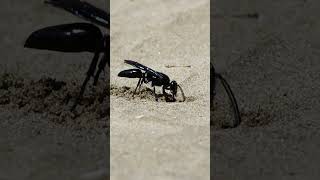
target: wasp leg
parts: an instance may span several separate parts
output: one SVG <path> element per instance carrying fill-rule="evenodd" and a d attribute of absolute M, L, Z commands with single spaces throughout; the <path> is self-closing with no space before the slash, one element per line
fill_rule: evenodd
<path fill-rule="evenodd" d="M 139 93 L 141 91 L 141 87 L 142 85 L 145 81 L 144 76 L 141 81 L 139 87 L 139 91 L 138 89 Z"/>
<path fill-rule="evenodd" d="M 143 81 L 142 79 L 141 82 L 139 86 L 138 91 L 139 93 L 141 90 L 141 88 Z"/>
<path fill-rule="evenodd" d="M 101 72 L 104 71 L 105 68 L 108 63 L 109 68 L 110 66 L 110 38 L 109 36 L 105 36 L 104 39 L 105 43 L 106 41 L 106 48 L 105 46 L 106 50 L 104 53 L 103 57 L 102 57 L 98 66 L 98 70 L 94 78 L 94 80 L 93 85 L 96 86 Z"/>
<path fill-rule="evenodd" d="M 102 57 L 98 66 L 98 70 L 96 74 L 95 75 L 93 85 L 96 86 L 101 72 L 105 69 L 106 65 L 108 62 L 108 60 L 106 55 L 105 53 L 103 57 Z"/>
<path fill-rule="evenodd" d="M 108 59 L 107 60 L 107 56 L 105 53 L 103 57 L 102 57 L 98 66 L 99 67 L 97 72 L 94 78 L 94 80 L 93 85 L 96 86 L 101 72 L 104 71 L 105 68 L 108 62 L 108 66 L 110 66 L 110 63 Z M 109 76 L 108 78 L 107 85 L 104 89 L 102 94 L 99 98 L 99 102 L 102 103 L 104 99 L 105 96 L 108 95 L 109 89 Z"/>
<path fill-rule="evenodd" d="M 140 87 L 142 83 L 142 78 L 139 78 L 139 80 L 134 92 L 132 96 L 133 98 L 135 94 L 137 89 L 138 89 L 139 85 Z"/>
<path fill-rule="evenodd" d="M 95 53 L 89 68 L 87 72 L 87 74 L 85 79 L 81 87 L 80 93 L 79 94 L 75 101 L 73 107 L 72 105 L 71 111 L 73 111 L 74 110 L 81 99 L 83 95 L 87 84 L 90 79 L 91 76 L 93 76 L 96 68 L 99 57 L 99 53 Z"/>
<path fill-rule="evenodd" d="M 165 98 L 166 99 L 167 99 L 167 95 L 168 95 L 165 90 L 165 86 L 163 86 L 162 89 L 163 94 Z"/>
<path fill-rule="evenodd" d="M 167 88 L 164 86 L 162 86 L 162 91 L 166 101 L 170 101 L 168 99 L 168 95 L 165 90 Z"/>
<path fill-rule="evenodd" d="M 155 100 L 158 101 L 158 98 L 155 91 L 155 85 L 154 88 L 154 92 Z"/>
<path fill-rule="evenodd" d="M 216 94 L 216 76 L 215 69 L 212 63 L 210 63 L 210 101 L 212 105 L 214 105 L 213 100 L 214 102 L 214 98 Z"/>

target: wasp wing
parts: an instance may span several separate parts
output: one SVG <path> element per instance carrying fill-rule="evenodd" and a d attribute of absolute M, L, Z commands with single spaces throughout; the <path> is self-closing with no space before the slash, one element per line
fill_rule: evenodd
<path fill-rule="evenodd" d="M 83 18 L 101 26 L 105 27 L 109 29 L 110 27 L 110 17 L 109 13 L 105 12 L 105 11 L 94 6 L 84 1 L 76 0 L 45 0 L 45 3 L 50 4 L 56 7 L 61 8 L 79 17 Z"/>
<path fill-rule="evenodd" d="M 137 62 L 130 60 L 124 60 L 125 63 L 133 66 L 137 68 L 145 71 L 149 73 L 158 78 L 162 79 L 163 77 L 164 76 L 160 73 L 152 69 Z"/>

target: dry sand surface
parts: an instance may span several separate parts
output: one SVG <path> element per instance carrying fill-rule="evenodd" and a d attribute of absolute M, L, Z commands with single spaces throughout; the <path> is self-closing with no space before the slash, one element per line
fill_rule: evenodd
<path fill-rule="evenodd" d="M 163 1 L 152 0 L 132 1 L 111 1 L 111 60 L 111 113 L 111 179 L 126 180 L 133 180 L 152 179 L 156 180 L 171 179 L 209 179 L 209 157 L 210 153 L 209 148 L 209 102 L 209 0 L 196 1 L 186 0 L 173 1 L 175 0 Z M 157 103 L 149 89 L 150 85 L 143 84 L 141 94 L 131 97 L 138 79 L 121 78 L 116 75 L 122 70 L 134 68 L 122 62 L 125 58 L 137 61 L 156 70 L 166 74 L 180 84 L 187 98 L 185 102 L 165 102 L 161 100 Z M 166 68 L 166 65 L 191 66 L 191 68 L 186 67 Z M 161 94 L 161 88 L 157 88 L 157 93 Z"/>
<path fill-rule="evenodd" d="M 84 22 L 81 19 L 59 9 L 43 4 L 43 1 L 35 0 L 28 1 L 18 0 L 2 1 L 0 6 L 1 16 L 1 23 L 0 27 L 1 39 L 0 49 L 1 53 L 0 68 L 0 179 L 6 180 L 37 179 L 107 179 L 108 151 L 107 137 L 108 131 L 107 123 L 108 111 L 108 101 L 100 102 L 97 97 L 102 96 L 103 84 L 102 80 L 98 89 L 94 90 L 92 87 L 88 87 L 82 103 L 77 109 L 75 113 L 71 113 L 68 109 L 78 91 L 93 54 L 85 53 L 64 53 L 27 49 L 23 48 L 24 41 L 33 31 L 47 26 L 75 22 Z M 106 4 L 105 0 L 88 1 L 98 7 L 104 8 Z"/>
<path fill-rule="evenodd" d="M 296 0 L 270 1 L 266 0 L 258 1 L 250 0 L 246 1 L 224 0 L 213 1 L 212 17 L 213 25 L 213 61 L 216 66 L 216 70 L 222 73 L 229 81 L 238 99 L 243 121 L 239 127 L 234 129 L 223 129 L 218 126 L 212 128 L 212 177 L 217 180 L 232 179 L 310 179 L 314 180 L 319 179 L 320 143 L 320 80 L 320 63 L 319 59 L 320 51 L 320 44 L 319 35 L 320 31 L 319 14 L 319 1 L 315 0 L 300 1 Z M 260 18 L 241 18 L 235 16 L 248 13 L 258 13 Z M 216 122 L 222 119 L 211 119 Z"/>

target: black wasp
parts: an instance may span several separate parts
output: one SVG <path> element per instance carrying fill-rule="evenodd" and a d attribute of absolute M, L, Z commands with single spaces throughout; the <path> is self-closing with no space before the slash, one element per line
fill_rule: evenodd
<path fill-rule="evenodd" d="M 166 74 L 159 72 L 156 71 L 137 62 L 130 60 L 124 60 L 124 62 L 137 68 L 135 69 L 130 69 L 121 71 L 118 75 L 119 77 L 134 78 L 139 78 L 139 80 L 136 87 L 134 92 L 133 97 L 137 89 L 141 87 L 142 83 L 147 83 L 151 82 L 151 86 L 153 87 L 154 95 L 156 99 L 156 101 L 158 100 L 157 96 L 155 92 L 155 86 L 162 86 L 162 91 L 167 101 L 175 101 L 175 98 L 177 94 L 177 92 L 178 86 L 181 91 L 183 97 L 183 101 L 185 101 L 185 97 L 181 87 L 179 86 L 175 80 L 170 81 L 170 79 Z M 168 94 L 166 93 L 166 89 L 170 91 L 173 99 L 168 99 Z"/>
<path fill-rule="evenodd" d="M 237 102 L 233 92 L 232 91 L 230 86 L 227 82 L 222 76 L 222 75 L 216 72 L 214 67 L 211 62 L 210 65 L 210 88 L 211 100 L 211 104 L 213 104 L 213 101 L 216 94 L 216 88 L 217 80 L 220 80 L 221 83 L 227 93 L 228 96 L 231 103 L 232 109 L 233 109 L 234 117 L 235 118 L 234 121 L 233 127 L 235 127 L 239 125 L 241 121 L 241 118 Z"/>
<path fill-rule="evenodd" d="M 89 23 L 72 23 L 68 24 L 65 24 L 47 27 L 36 31 L 31 34 L 26 41 L 24 47 L 30 48 L 50 50 L 64 52 L 92 52 L 94 55 L 81 88 L 80 92 L 72 108 L 72 111 L 74 109 L 82 97 L 85 90 L 86 85 L 90 79 L 90 77 L 94 77 L 93 85 L 96 86 L 100 74 L 109 63 L 110 53 L 110 36 L 100 30 L 96 25 Z M 78 0 L 46 0 L 45 3 L 65 10 L 73 14 L 105 28 L 110 30 L 110 15 L 106 12 L 86 2 Z M 100 53 L 104 55 L 102 56 L 98 65 L 98 61 L 100 57 Z M 95 73 L 97 65 L 99 70 Z"/>

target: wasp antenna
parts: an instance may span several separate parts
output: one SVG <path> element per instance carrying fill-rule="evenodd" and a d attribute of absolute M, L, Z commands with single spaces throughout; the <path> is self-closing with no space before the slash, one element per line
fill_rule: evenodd
<path fill-rule="evenodd" d="M 185 95 L 180 85 L 178 83 L 177 86 L 180 90 L 182 94 L 183 99 L 182 101 L 183 103 L 186 99 Z"/>
<path fill-rule="evenodd" d="M 235 124 L 232 126 L 234 127 L 238 126 L 241 122 L 241 117 L 237 102 L 233 92 L 232 91 L 230 86 L 227 82 L 221 75 L 222 74 L 215 73 L 216 77 L 220 80 L 224 88 L 227 93 L 232 104 L 235 118 Z"/>

